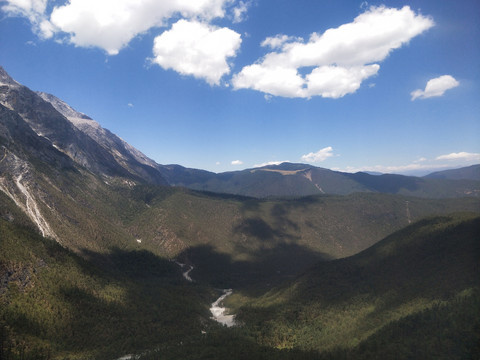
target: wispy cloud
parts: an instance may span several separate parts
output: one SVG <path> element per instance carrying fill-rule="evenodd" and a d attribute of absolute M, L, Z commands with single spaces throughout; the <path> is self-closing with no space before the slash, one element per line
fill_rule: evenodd
<path fill-rule="evenodd" d="M 423 173 L 425 174 L 429 172 L 443 169 L 456 168 L 472 165 L 476 163 L 480 163 L 480 153 L 459 152 L 457 153 L 452 153 L 438 156 L 433 159 L 428 159 L 425 157 L 421 157 L 418 159 L 413 161 L 409 164 L 388 166 L 382 165 L 356 167 L 334 168 L 334 170 L 349 172 L 359 172 L 361 171 L 366 172 L 395 173 L 399 174 L 418 173 Z"/>
<path fill-rule="evenodd" d="M 6 0 L 4 5 L 0 8 L 8 15 L 14 17 L 24 17 L 28 19 L 32 26 L 32 31 L 37 34 L 40 38 L 45 39 L 51 38 L 53 36 L 55 29 L 54 25 L 49 21 L 46 12 L 47 4 L 47 0 Z"/>
<path fill-rule="evenodd" d="M 480 162 L 480 153 L 479 153 L 457 152 L 459 153 L 452 153 L 444 155 L 439 155 L 441 156 L 436 157 L 436 160 L 448 160 L 459 161 L 457 160 L 464 161 L 475 161 Z"/>
<path fill-rule="evenodd" d="M 245 20 L 248 9 L 251 6 L 252 2 L 250 1 L 240 1 L 237 6 L 232 9 L 233 17 L 233 23 L 239 23 Z"/>
<path fill-rule="evenodd" d="M 231 161 L 231 165 L 236 165 L 234 166 L 241 165 L 244 163 L 240 160 L 233 160 L 235 161 Z"/>
<path fill-rule="evenodd" d="M 354 19 L 354 21 L 326 31 L 322 34 L 313 33 L 307 42 L 285 35 L 279 35 L 265 39 L 261 44 L 280 50 L 268 53 L 256 63 L 245 67 L 231 79 L 235 89 L 253 89 L 275 96 L 308 98 L 314 96 L 333 98 L 339 98 L 357 91 L 364 80 L 377 74 L 380 68 L 379 62 L 383 61 L 392 51 L 401 47 L 415 37 L 433 26 L 434 22 L 431 18 L 416 14 L 407 6 L 399 9 L 382 7 L 371 7 Z M 303 75 L 298 71 L 303 68 L 313 68 L 310 73 Z"/>
<path fill-rule="evenodd" d="M 442 164 L 431 164 L 410 163 L 412 164 L 400 165 L 396 165 L 390 166 L 380 165 L 368 166 L 354 167 L 348 166 L 344 168 L 332 168 L 335 170 L 353 173 L 360 172 L 377 172 L 381 173 L 402 174 L 410 173 L 418 171 L 439 170 L 437 169 L 448 168 L 452 165 Z"/>
<path fill-rule="evenodd" d="M 460 84 L 455 78 L 450 75 L 445 75 L 432 79 L 428 81 L 424 90 L 418 89 L 410 93 L 412 102 L 418 98 L 423 99 L 442 96 L 444 95 L 445 91 L 456 87 Z"/>
<path fill-rule="evenodd" d="M 261 44 L 262 47 L 269 47 L 272 49 L 280 49 L 282 48 L 284 44 L 291 42 L 298 42 L 303 41 L 303 39 L 298 37 L 289 36 L 281 34 L 279 34 L 273 37 L 267 37 Z"/>
<path fill-rule="evenodd" d="M 309 153 L 301 156 L 301 160 L 304 161 L 311 163 L 322 162 L 326 160 L 328 158 L 334 156 L 333 152 L 333 148 L 329 146 L 322 149 L 314 153 L 314 152 Z"/>
<path fill-rule="evenodd" d="M 252 167 L 258 168 L 256 167 L 263 167 L 271 165 L 279 165 L 285 162 L 291 162 L 288 160 L 284 160 L 286 161 L 271 161 L 258 164 L 256 164 Z"/>

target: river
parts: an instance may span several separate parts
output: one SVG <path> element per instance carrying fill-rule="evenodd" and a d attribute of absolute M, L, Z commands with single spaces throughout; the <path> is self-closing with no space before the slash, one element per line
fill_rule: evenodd
<path fill-rule="evenodd" d="M 224 289 L 222 294 L 211 306 L 210 311 L 212 314 L 213 319 L 220 323 L 230 327 L 235 325 L 235 315 L 225 315 L 226 309 L 225 307 L 221 307 L 221 304 L 227 296 L 231 295 L 233 291 L 232 289 Z"/>

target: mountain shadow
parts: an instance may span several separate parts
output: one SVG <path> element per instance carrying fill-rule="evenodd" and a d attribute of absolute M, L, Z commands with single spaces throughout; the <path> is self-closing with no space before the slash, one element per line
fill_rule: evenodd
<path fill-rule="evenodd" d="M 212 246 L 196 246 L 188 249 L 178 256 L 181 261 L 191 264 L 194 268 L 189 275 L 196 281 L 218 288 L 228 288 L 241 289 L 246 292 L 252 291 L 256 293 L 259 289 L 263 291 L 294 277 L 320 261 L 328 260 L 329 256 L 305 247 L 294 244 L 283 243 L 269 247 L 265 247 L 255 252 L 255 254 L 245 259 L 233 259 L 231 255 L 217 252 Z"/>

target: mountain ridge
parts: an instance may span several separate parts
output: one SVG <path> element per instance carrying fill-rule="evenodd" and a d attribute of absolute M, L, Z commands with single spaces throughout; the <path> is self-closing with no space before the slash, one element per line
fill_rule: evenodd
<path fill-rule="evenodd" d="M 427 178 L 441 179 L 460 180 L 480 180 L 480 164 L 475 164 L 477 165 L 473 165 L 465 167 L 434 172 L 423 177 Z"/>
<path fill-rule="evenodd" d="M 333 194 L 344 195 L 356 192 L 381 192 L 413 196 L 441 198 L 441 197 L 480 196 L 480 179 L 469 177 L 452 178 L 447 176 L 436 176 L 416 177 L 392 174 L 373 175 L 366 173 L 346 173 L 300 163 L 285 163 L 229 172 L 217 173 L 175 165 L 163 165 L 159 164 L 108 130 L 103 128 L 97 121 L 78 111 L 53 95 L 41 92 L 34 92 L 12 79 L 4 69 L 0 67 L 0 103 L 21 116 L 36 133 L 51 142 L 52 146 L 63 152 L 78 164 L 106 177 L 119 177 L 135 183 L 146 183 L 186 187 L 195 190 L 223 193 L 260 198 L 279 197 L 297 197 L 322 194 Z"/>

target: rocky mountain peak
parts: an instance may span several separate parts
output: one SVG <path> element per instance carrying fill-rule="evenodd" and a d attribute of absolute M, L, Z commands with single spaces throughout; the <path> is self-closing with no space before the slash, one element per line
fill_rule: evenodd
<path fill-rule="evenodd" d="M 4 68 L 0 66 L 0 86 L 5 85 L 21 85 L 11 77 L 10 76 L 4 69 Z"/>

